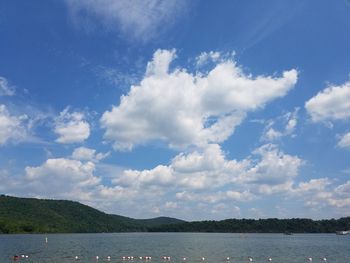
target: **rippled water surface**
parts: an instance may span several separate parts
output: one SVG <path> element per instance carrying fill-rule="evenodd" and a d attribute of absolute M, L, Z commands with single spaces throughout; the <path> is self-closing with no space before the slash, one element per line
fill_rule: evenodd
<path fill-rule="evenodd" d="M 279 234 L 244 234 L 192 233 L 116 233 L 114 234 L 62 234 L 40 235 L 0 235 L 0 262 L 11 262 L 13 254 L 28 255 L 29 259 L 22 259 L 18 261 L 22 263 L 41 262 L 55 262 L 59 263 L 70 262 L 96 262 L 96 256 L 100 256 L 98 262 L 108 262 L 107 257 L 110 256 L 110 262 L 131 262 L 138 263 L 147 261 L 139 260 L 139 256 L 152 256 L 151 262 L 169 262 L 162 259 L 163 256 L 171 256 L 170 262 L 182 262 L 185 256 L 188 263 L 195 262 L 215 263 L 228 262 L 226 258 L 230 256 L 230 263 L 249 262 L 247 257 L 251 256 L 254 262 L 268 262 L 268 257 L 272 257 L 272 262 L 289 263 L 309 262 L 307 258 L 312 257 L 314 262 L 324 262 L 323 257 L 327 257 L 327 262 L 350 263 L 350 236 L 340 236 L 333 234 L 296 234 L 291 236 Z M 134 261 L 122 260 L 122 256 L 135 256 Z M 75 260 L 75 256 L 79 256 L 79 261 Z M 46 236 L 49 243 L 44 242 Z M 203 256 L 205 260 L 201 261 Z"/>

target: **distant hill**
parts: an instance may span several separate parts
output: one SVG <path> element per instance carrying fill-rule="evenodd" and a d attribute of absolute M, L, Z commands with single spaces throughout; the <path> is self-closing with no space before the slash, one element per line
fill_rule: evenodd
<path fill-rule="evenodd" d="M 163 217 L 139 220 L 122 216 L 106 214 L 98 210 L 82 204 L 78 202 L 62 200 L 49 200 L 30 198 L 22 198 L 0 195 L 0 233 L 64 233 L 105 232 L 123 232 L 146 231 L 151 227 L 161 226 L 163 224 L 170 224 L 183 223 L 184 221 L 178 219 Z"/>
<path fill-rule="evenodd" d="M 89 233 L 108 232 L 216 232 L 239 233 L 330 233 L 343 230 L 350 230 L 350 217 L 337 219 L 321 220 L 302 219 L 298 218 L 288 219 L 278 219 L 274 218 L 254 220 L 255 219 L 230 219 L 218 221 L 209 221 L 187 222 L 178 219 L 166 217 L 161 217 L 149 219 L 137 219 L 116 215 L 107 214 L 98 210 L 74 201 L 56 200 L 49 200 L 30 198 L 22 198 L 0 195 L 0 233 Z"/>

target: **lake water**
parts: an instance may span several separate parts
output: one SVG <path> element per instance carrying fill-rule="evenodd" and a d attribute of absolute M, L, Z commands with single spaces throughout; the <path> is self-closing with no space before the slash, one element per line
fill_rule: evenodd
<path fill-rule="evenodd" d="M 247 234 L 195 233 L 116 233 L 114 234 L 62 234 L 40 235 L 0 235 L 0 263 L 12 261 L 11 257 L 15 254 L 22 255 L 28 255 L 29 259 L 22 259 L 16 262 L 26 263 L 37 262 L 55 262 L 59 263 L 72 262 L 96 262 L 96 256 L 100 256 L 98 262 L 108 262 L 107 257 L 110 256 L 110 262 L 142 263 L 147 261 L 140 260 L 139 256 L 152 256 L 152 260 L 147 263 L 161 263 L 184 262 L 183 257 L 187 258 L 186 263 L 227 263 L 226 257 L 230 257 L 230 263 L 249 262 L 248 257 L 252 257 L 254 262 L 268 262 L 268 257 L 272 257 L 272 262 L 289 263 L 296 263 L 309 262 L 307 257 L 312 257 L 314 262 L 324 262 L 322 258 L 326 256 L 327 262 L 350 263 L 350 236 L 340 236 L 333 234 L 296 234 L 291 236 L 279 234 Z M 135 256 L 134 261 L 122 260 L 122 256 Z M 171 256 L 171 261 L 164 261 L 161 256 Z M 75 260 L 75 256 L 79 256 L 79 261 Z M 47 235 L 48 243 L 44 242 Z M 203 256 L 205 260 L 201 261 Z"/>

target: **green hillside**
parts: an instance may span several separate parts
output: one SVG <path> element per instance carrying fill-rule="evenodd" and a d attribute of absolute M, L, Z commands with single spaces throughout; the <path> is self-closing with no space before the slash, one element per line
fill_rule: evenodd
<path fill-rule="evenodd" d="M 115 215 L 110 215 L 85 205 L 73 201 L 55 200 L 48 200 L 29 198 L 20 198 L 0 195 L 0 233 L 69 233 L 100 232 L 120 232 L 143 231 L 147 231 L 149 227 L 164 224 L 178 223 L 183 221 L 171 218 L 160 218 L 141 220 Z"/>
<path fill-rule="evenodd" d="M 337 219 L 321 220 L 302 219 L 298 218 L 294 219 L 261 219 L 257 220 L 251 219 L 230 219 L 218 221 L 209 221 L 187 222 L 178 219 L 166 217 L 161 217 L 150 219 L 136 219 L 115 215 L 107 214 L 85 205 L 73 201 L 55 200 L 48 200 L 29 198 L 20 198 L 0 195 L 0 233 L 76 233 L 119 232 L 202 232 L 254 233 L 281 233 L 285 232 L 300 233 L 334 233 L 341 230 L 350 230 L 350 217 Z"/>

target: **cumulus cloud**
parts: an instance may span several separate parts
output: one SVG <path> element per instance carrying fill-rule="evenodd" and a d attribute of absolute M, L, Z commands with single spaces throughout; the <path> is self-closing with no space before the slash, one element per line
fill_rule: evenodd
<path fill-rule="evenodd" d="M 11 141 L 16 143 L 17 142 L 23 141 L 27 138 L 28 134 L 28 129 L 26 121 L 27 121 L 28 117 L 24 115 L 17 116 L 10 113 L 5 105 L 0 105 L 0 145 L 3 145 Z"/>
<path fill-rule="evenodd" d="M 81 112 L 74 112 L 70 113 L 67 106 L 60 114 L 56 119 L 55 117 L 55 123 L 54 132 L 59 136 L 55 141 L 63 144 L 76 143 L 82 142 L 88 138 L 90 134 L 90 127 L 89 123 L 85 119 L 85 115 Z"/>
<path fill-rule="evenodd" d="M 267 103 L 274 99 L 285 96 L 289 90 L 293 88 L 297 80 L 297 70 L 284 71 L 281 77 L 263 76 L 253 77 L 244 73 L 231 58 L 218 63 L 207 73 L 200 73 L 192 74 L 182 67 L 174 70 L 169 69 L 170 64 L 176 56 L 175 50 L 157 50 L 154 54 L 153 59 L 148 64 L 145 76 L 138 86 L 132 86 L 128 94 L 121 97 L 120 104 L 105 112 L 101 119 L 101 126 L 106 129 L 104 138 L 114 142 L 114 148 L 120 150 L 131 150 L 135 145 L 142 144 L 155 140 L 160 140 L 164 141 L 174 148 L 185 148 L 191 145 L 202 147 L 210 143 L 220 143 L 224 141 L 233 133 L 236 126 L 240 124 L 248 112 L 262 108 Z"/>
<path fill-rule="evenodd" d="M 339 209 L 350 209 L 350 180 L 344 183 L 334 187 L 334 182 L 327 178 L 320 178 L 318 179 L 312 179 L 308 182 L 301 182 L 287 193 L 293 198 L 296 196 L 300 196 L 304 199 L 307 206 L 317 210 L 324 208 L 331 208 L 331 207 Z"/>
<path fill-rule="evenodd" d="M 338 147 L 343 148 L 345 148 L 350 149 L 350 132 L 345 134 L 341 137 L 341 138 L 338 143 Z"/>
<path fill-rule="evenodd" d="M 109 152 L 105 153 L 97 153 L 95 149 L 92 149 L 84 147 L 79 147 L 75 149 L 74 150 L 72 154 L 72 158 L 76 160 L 89 161 L 97 162 L 105 158 L 109 155 Z"/>
<path fill-rule="evenodd" d="M 11 96 L 15 95 L 15 88 L 9 84 L 7 79 L 4 77 L 0 76 L 0 96 Z"/>
<path fill-rule="evenodd" d="M 333 85 L 321 91 L 315 96 L 306 102 L 305 107 L 314 122 L 330 121 L 339 120 L 345 120 L 350 119 L 350 82 L 347 82 L 342 85 L 338 86 Z"/>
<path fill-rule="evenodd" d="M 149 40 L 173 24 L 176 20 L 176 18 L 183 14 L 187 7 L 188 2 L 183 0 L 169 0 L 165 1 L 157 0 L 67 0 L 66 2 L 72 15 L 73 21 L 79 24 L 83 23 L 89 18 L 94 18 L 108 28 L 113 30 L 117 29 L 125 35 L 140 40 Z"/>
<path fill-rule="evenodd" d="M 101 207 L 101 202 L 113 202 L 127 199 L 136 193 L 131 191 L 126 191 L 123 187 L 117 186 L 112 187 L 104 185 L 101 177 L 95 175 L 96 169 L 96 163 L 89 161 L 83 161 L 66 158 L 50 158 L 39 166 L 33 167 L 29 166 L 25 168 L 25 176 L 21 179 L 16 179 L 21 181 L 21 189 L 31 196 L 50 198 L 70 199 L 80 201 L 94 206 Z"/>
<path fill-rule="evenodd" d="M 239 161 L 235 160 L 228 160 L 219 145 L 214 144 L 209 146 L 201 152 L 197 151 L 187 154 L 180 154 L 175 157 L 168 166 L 161 165 L 149 170 L 126 170 L 117 178 L 113 181 L 115 184 L 130 188 L 141 189 L 145 189 L 156 186 L 159 188 L 165 188 L 169 191 L 173 191 L 176 198 L 183 201 L 216 203 L 220 201 L 250 201 L 256 198 L 257 195 L 278 193 L 283 192 L 286 187 L 290 188 L 294 181 L 293 180 L 298 174 L 303 161 L 296 156 L 291 156 L 283 153 L 273 145 L 265 145 L 257 149 L 254 153 L 256 157 L 250 157 Z M 226 190 L 222 190 L 223 186 Z"/>

